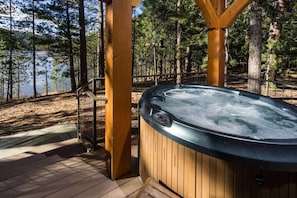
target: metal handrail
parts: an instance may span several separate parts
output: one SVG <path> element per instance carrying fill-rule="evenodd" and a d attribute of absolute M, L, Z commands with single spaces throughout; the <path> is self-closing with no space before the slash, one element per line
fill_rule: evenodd
<path fill-rule="evenodd" d="M 87 148 L 88 149 L 96 150 L 98 142 L 97 141 L 98 136 L 97 131 L 97 102 L 104 102 L 104 106 L 107 102 L 107 98 L 104 96 L 97 96 L 97 87 L 98 89 L 96 82 L 98 81 L 102 81 L 105 79 L 103 78 L 94 78 L 89 80 L 87 84 L 84 85 L 77 89 L 77 98 L 78 102 L 77 119 L 78 127 L 77 133 L 77 137 Z M 80 103 L 80 99 L 82 96 L 86 96 L 91 99 L 92 103 L 92 112 L 88 112 L 93 115 L 92 116 L 92 122 L 91 120 L 92 126 L 91 124 L 92 131 L 83 131 L 82 127 L 81 126 L 83 123 L 81 115 L 81 108 L 82 104 Z M 90 135 L 85 135 L 88 133 L 93 133 Z M 87 143 L 91 145 L 89 147 L 86 142 L 89 142 Z"/>

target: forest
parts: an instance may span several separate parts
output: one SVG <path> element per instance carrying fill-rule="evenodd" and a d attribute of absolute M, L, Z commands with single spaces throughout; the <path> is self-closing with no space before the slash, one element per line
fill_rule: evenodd
<path fill-rule="evenodd" d="M 63 83 L 65 88 L 74 91 L 90 79 L 104 76 L 105 28 L 105 3 L 97 0 L 80 1 L 68 0 L 31 0 L 27 1 L 13 0 L 0 0 L 0 101 L 9 101 L 23 96 L 22 91 L 23 87 L 30 87 L 33 98 L 53 90 L 62 88 L 57 85 Z M 188 76 L 206 74 L 207 68 L 207 27 L 195 0 L 142 0 L 138 7 L 132 7 L 132 29 L 133 34 L 132 65 L 132 76 L 146 81 L 152 75 L 158 75 L 160 79 L 172 77 L 176 83 L 185 83 Z M 260 83 L 264 80 L 271 82 L 268 86 L 273 86 L 273 82 L 284 76 L 296 72 L 297 52 L 297 2 L 293 0 L 255 0 L 246 8 L 229 29 L 224 30 L 226 35 L 225 48 L 226 53 L 225 62 L 225 72 L 227 77 L 238 74 L 244 74 Z M 233 1 L 228 1 L 226 7 L 230 5 Z M 255 90 L 251 89 L 254 93 L 259 91 Z M 42 84 L 41 89 L 37 87 Z"/>

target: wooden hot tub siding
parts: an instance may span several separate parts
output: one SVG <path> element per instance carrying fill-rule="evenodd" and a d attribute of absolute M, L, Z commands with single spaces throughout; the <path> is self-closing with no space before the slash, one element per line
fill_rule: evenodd
<path fill-rule="evenodd" d="M 213 157 L 188 148 L 173 141 L 152 128 L 142 117 L 140 123 L 140 176 L 144 182 L 149 176 L 158 181 L 160 180 L 175 192 L 184 197 L 209 198 L 283 198 L 297 198 L 297 173 L 283 172 L 277 172 L 260 170 L 253 166 L 236 162 L 230 162 Z"/>

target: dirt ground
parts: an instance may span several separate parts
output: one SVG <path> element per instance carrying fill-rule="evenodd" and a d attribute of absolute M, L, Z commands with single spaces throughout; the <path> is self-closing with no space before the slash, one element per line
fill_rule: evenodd
<path fill-rule="evenodd" d="M 77 124 L 77 99 L 75 93 L 63 93 L 47 96 L 43 96 L 36 99 L 26 99 L 15 101 L 8 103 L 0 104 L 0 136 L 40 129 L 57 125 L 69 124 L 72 123 Z M 271 97 L 282 98 L 289 98 L 286 101 L 292 104 L 297 105 L 297 88 L 287 90 L 277 89 L 270 93 Z M 132 98 L 132 114 L 137 117 L 137 107 L 135 106 L 140 98 L 143 90 L 132 93 Z"/>
<path fill-rule="evenodd" d="M 63 93 L 59 94 L 47 96 L 43 96 L 36 99 L 25 99 L 4 104 L 0 104 L 0 136 L 40 129 L 57 125 L 69 124 L 72 123 L 77 124 L 77 98 L 75 93 Z M 135 92 L 132 96 L 132 103 L 137 104 L 142 92 Z M 132 106 L 132 114 L 137 116 L 137 108 Z"/>
<path fill-rule="evenodd" d="M 77 123 L 77 101 L 75 93 L 65 93 L 61 94 L 47 96 L 43 96 L 34 100 L 35 99 L 26 99 L 4 104 L 0 104 L 0 136 L 33 130 L 44 128 L 52 126 L 73 123 Z"/>

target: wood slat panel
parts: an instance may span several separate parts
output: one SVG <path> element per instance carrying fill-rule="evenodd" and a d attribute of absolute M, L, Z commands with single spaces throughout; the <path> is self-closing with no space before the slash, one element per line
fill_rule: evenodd
<path fill-rule="evenodd" d="M 216 197 L 224 197 L 225 194 L 225 162 L 219 159 L 217 159 L 216 162 L 216 182 L 215 187 L 216 187 L 215 191 L 216 193 Z M 227 178 L 228 176 L 228 175 L 226 176 Z"/>
<path fill-rule="evenodd" d="M 202 178 L 202 154 L 200 152 L 196 152 L 196 198 L 202 198 L 202 181 L 203 183 Z"/>
<path fill-rule="evenodd" d="M 196 153 L 194 150 L 187 148 L 185 148 L 185 161 L 184 174 L 185 178 L 184 183 L 184 197 L 191 198 L 196 196 L 195 188 L 196 189 L 195 181 L 196 173 L 195 175 L 196 169 Z"/>
<path fill-rule="evenodd" d="M 178 174 L 179 170 L 178 165 L 178 145 L 177 143 L 173 141 L 172 144 L 172 189 L 173 191 L 178 192 Z"/>
<path fill-rule="evenodd" d="M 243 197 L 241 196 L 242 192 L 242 185 L 243 181 L 239 178 L 242 178 L 242 167 L 240 165 L 236 164 L 234 164 L 234 196 L 235 198 L 238 197 Z"/>
<path fill-rule="evenodd" d="M 158 170 L 157 177 L 158 175 L 157 180 L 158 180 L 162 178 L 162 167 L 163 151 L 162 153 L 163 149 L 163 136 L 159 133 L 157 134 L 158 144 L 158 163 L 157 161 L 158 165 Z"/>
<path fill-rule="evenodd" d="M 172 154 L 173 156 L 172 149 L 172 140 L 169 139 L 169 138 L 165 138 L 167 139 L 167 150 L 166 155 L 167 157 L 166 162 L 167 160 L 166 167 L 167 165 L 166 176 L 166 183 L 168 186 L 172 186 Z"/>
<path fill-rule="evenodd" d="M 258 173 L 256 170 L 257 173 L 256 176 L 258 175 L 263 176 L 264 182 L 262 185 L 258 184 L 259 188 L 260 187 L 262 188 L 258 190 L 261 190 L 261 196 L 264 197 L 270 197 L 271 191 L 270 193 L 271 185 L 271 181 L 273 180 L 270 175 L 270 174 L 262 170 L 260 172 L 258 169 Z M 259 192 L 258 194 L 260 194 Z"/>
<path fill-rule="evenodd" d="M 292 198 L 296 198 L 296 193 L 297 173 L 276 172 L 261 170 L 250 164 L 231 161 L 227 161 L 212 157 L 193 150 L 177 143 L 158 132 L 149 126 L 144 120 L 141 121 L 140 144 L 140 174 L 142 179 L 149 177 L 153 177 L 156 181 L 160 180 L 171 189 L 175 192 L 184 197 L 188 197 L 207 198 L 211 197 L 238 198 L 236 197 L 245 198 L 257 197 L 262 198 L 270 198 L 274 197 L 279 198 L 287 197 Z"/>
<path fill-rule="evenodd" d="M 216 166 L 216 159 L 211 157 L 209 157 L 209 166 L 208 168 L 209 172 L 208 170 L 209 178 L 209 197 L 217 197 L 216 192 L 216 182 L 217 184 L 216 177 L 217 173 Z"/>
<path fill-rule="evenodd" d="M 155 132 L 153 133 L 148 133 L 147 136 L 146 140 L 148 143 L 147 151 L 148 155 L 148 168 L 147 166 L 148 172 L 148 174 L 150 177 L 155 174 L 153 174 L 154 158 L 153 146 L 154 144 L 153 139 Z"/>
<path fill-rule="evenodd" d="M 224 197 L 227 198 L 237 198 L 234 195 L 234 163 L 228 161 L 227 163 L 226 161 L 225 168 L 225 184 L 224 188 L 225 190 L 224 189 L 225 194 Z"/>
<path fill-rule="evenodd" d="M 145 155 L 144 157 L 145 150 L 145 146 L 144 137 L 143 137 L 145 133 L 146 129 L 146 124 L 142 118 L 140 118 L 140 125 L 142 126 L 142 130 L 139 137 L 139 171 L 141 174 L 142 181 L 145 181 L 146 180 L 145 165 Z"/>
<path fill-rule="evenodd" d="M 208 156 L 204 155 L 202 155 L 202 189 L 201 187 L 202 192 L 202 196 L 203 198 L 206 197 L 210 197 L 210 180 L 209 176 L 210 170 L 209 171 L 210 165 L 210 160 Z"/>
<path fill-rule="evenodd" d="M 165 184 L 167 181 L 167 138 L 164 136 L 162 136 L 162 165 L 161 163 L 162 168 L 161 181 L 163 181 Z"/>
<path fill-rule="evenodd" d="M 153 135 L 153 154 L 154 158 L 153 165 L 153 179 L 157 180 L 158 176 L 158 133 L 154 132 Z"/>
<path fill-rule="evenodd" d="M 297 185 L 296 187 L 297 183 L 297 176 L 296 178 L 297 174 L 295 173 L 290 173 L 289 176 L 289 197 L 297 197 Z"/>
<path fill-rule="evenodd" d="M 239 164 L 237 165 L 242 167 L 241 172 L 242 174 L 240 178 L 236 178 L 238 179 L 234 182 L 239 182 L 240 179 L 242 181 L 241 188 L 242 192 L 241 193 L 241 197 L 245 198 L 249 198 L 253 197 L 252 190 L 253 189 L 252 187 L 255 183 L 255 176 L 252 168 L 251 170 L 248 165 L 244 164 L 237 163 Z"/>
<path fill-rule="evenodd" d="M 289 178 L 289 173 L 284 173 L 280 175 L 280 197 L 289 197 L 289 182 L 288 184 Z"/>
<path fill-rule="evenodd" d="M 178 182 L 177 180 L 178 186 L 178 191 L 177 189 L 178 194 L 183 195 L 184 193 L 184 165 L 185 159 L 184 161 L 185 153 L 185 147 L 181 145 L 178 145 L 178 171 L 179 169 L 178 174 Z"/>
<path fill-rule="evenodd" d="M 270 180 L 271 184 L 270 188 L 271 190 L 270 197 L 273 198 L 280 198 L 280 184 L 279 180 L 280 174 L 277 172 L 271 172 L 270 175 Z"/>

